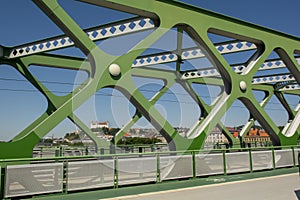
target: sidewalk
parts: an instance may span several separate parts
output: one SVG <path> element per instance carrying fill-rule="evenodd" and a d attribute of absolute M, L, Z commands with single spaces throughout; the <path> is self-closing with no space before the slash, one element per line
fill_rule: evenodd
<path fill-rule="evenodd" d="M 106 200 L 174 200 L 191 199 L 189 200 L 205 199 L 216 200 L 214 199 L 246 200 L 296 200 L 300 199 L 300 181 L 298 173 L 288 174 L 276 176 L 261 178 L 246 180 L 230 182 L 186 188 L 180 189 L 157 192 L 134 195 L 107 199 Z"/>

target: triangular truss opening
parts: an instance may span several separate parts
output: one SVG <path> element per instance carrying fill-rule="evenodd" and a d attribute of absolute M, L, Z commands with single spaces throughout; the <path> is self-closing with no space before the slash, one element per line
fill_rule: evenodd
<path fill-rule="evenodd" d="M 208 33 L 208 36 L 211 41 L 215 46 L 217 50 L 223 57 L 230 66 L 235 73 L 243 73 L 244 70 L 246 70 L 248 63 L 252 61 L 255 56 L 254 56 L 258 51 L 258 47 L 251 39 L 247 39 L 246 37 L 239 36 L 233 33 L 229 33 L 224 31 L 214 29 L 210 29 Z"/>
<path fill-rule="evenodd" d="M 276 125 L 277 127 L 282 126 L 283 126 L 288 122 L 289 118 L 287 110 L 286 110 L 282 104 L 274 94 L 269 101 L 267 103 L 264 108 L 265 111 Z"/>
<path fill-rule="evenodd" d="M 230 107 L 222 118 L 221 121 L 226 127 L 236 127 L 240 126 L 244 124 L 249 120 L 249 112 L 248 110 L 242 102 L 238 100 L 236 100 Z"/>
<path fill-rule="evenodd" d="M 208 105 L 213 105 L 213 104 L 217 98 L 218 98 L 222 91 L 222 87 L 221 86 L 217 86 L 208 84 L 199 84 L 193 83 L 192 86 L 193 89 L 196 94 Z"/>
<path fill-rule="evenodd" d="M 0 120 L 2 125 L 0 128 L 0 141 L 9 141 L 26 128 L 30 124 L 46 111 L 48 104 L 46 98 L 27 80 L 16 70 L 12 67 L 8 65 L 0 65 L 0 93 L 1 103 L 0 108 L 1 112 L 1 116 Z"/>
<path fill-rule="evenodd" d="M 295 94 L 284 94 L 283 97 L 284 95 L 284 99 L 285 99 L 292 110 L 297 111 L 298 108 L 300 103 L 300 96 Z"/>
<path fill-rule="evenodd" d="M 82 84 L 83 82 L 87 80 L 88 76 L 88 74 L 84 71 L 78 70 L 80 71 L 74 70 L 68 70 L 61 68 L 49 67 L 33 65 L 29 67 L 29 71 L 39 80 L 42 85 L 46 87 L 48 91 L 45 93 L 49 92 L 54 94 L 58 96 L 64 96 L 70 93 L 76 88 Z"/>
<path fill-rule="evenodd" d="M 257 102 L 261 104 L 266 97 L 267 93 L 264 91 L 256 90 L 252 90 L 254 96 L 257 101 Z"/>
<path fill-rule="evenodd" d="M 164 81 L 160 79 L 154 79 L 150 78 L 133 76 L 132 78 L 137 88 L 144 96 L 147 100 L 149 100 L 153 98 L 154 96 L 159 94 L 162 89 L 165 85 Z"/>
<path fill-rule="evenodd" d="M 173 127 L 176 127 L 180 129 L 186 129 L 185 133 L 182 133 L 182 136 L 186 136 L 188 130 L 197 122 L 200 117 L 201 113 L 200 109 L 196 102 L 191 96 L 180 84 L 176 83 L 159 99 L 155 105 L 157 109 Z"/>

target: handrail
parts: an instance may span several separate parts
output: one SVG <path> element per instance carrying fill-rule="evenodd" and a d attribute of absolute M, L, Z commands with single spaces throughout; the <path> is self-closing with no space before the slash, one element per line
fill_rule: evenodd
<path fill-rule="evenodd" d="M 234 152 L 238 151 L 261 150 L 285 149 L 290 148 L 300 148 L 300 146 L 298 145 L 289 145 L 287 146 L 279 146 L 257 147 L 250 147 L 252 148 L 247 147 L 243 148 L 215 149 L 205 149 L 195 150 L 179 151 L 175 151 L 153 152 L 133 153 L 123 154 L 125 153 L 115 154 L 96 154 L 92 155 L 74 156 L 63 156 L 49 157 L 45 157 L 39 158 L 41 157 L 31 158 L 26 158 L 4 159 L 0 159 L 0 164 L 7 163 L 14 163 L 19 162 L 17 163 L 32 161 L 45 161 L 49 160 L 54 161 L 52 160 L 59 161 L 63 161 L 75 159 L 83 159 L 96 158 L 94 159 L 109 157 L 118 157 L 139 156 L 145 156 L 161 154 L 171 154 L 175 155 L 182 154 L 190 154 L 194 152 L 196 153 L 215 152 L 224 152 L 222 151 L 229 152 L 234 151 Z"/>

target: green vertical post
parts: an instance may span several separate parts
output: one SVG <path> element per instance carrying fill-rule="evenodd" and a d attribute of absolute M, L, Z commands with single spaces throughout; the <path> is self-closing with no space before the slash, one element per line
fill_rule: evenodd
<path fill-rule="evenodd" d="M 250 169 L 250 173 L 253 173 L 253 164 L 252 155 L 252 151 L 253 150 L 249 149 L 249 159 Z"/>
<path fill-rule="evenodd" d="M 59 156 L 62 157 L 63 156 L 63 152 L 64 150 L 62 146 L 60 146 L 59 149 Z"/>
<path fill-rule="evenodd" d="M 63 179 L 63 188 L 62 192 L 66 194 L 67 192 L 68 194 L 68 160 L 64 161 L 63 162 L 63 175 L 62 173 Z"/>
<path fill-rule="evenodd" d="M 85 155 L 89 155 L 88 147 L 86 145 L 85 151 Z"/>
<path fill-rule="evenodd" d="M 116 145 L 115 145 L 111 143 L 110 145 L 110 149 L 109 150 L 110 154 L 115 154 L 116 152 Z"/>
<path fill-rule="evenodd" d="M 55 157 L 59 157 L 59 148 L 55 148 Z"/>
<path fill-rule="evenodd" d="M 293 163 L 293 167 L 296 167 L 296 163 L 295 154 L 295 147 L 293 146 L 290 148 L 292 149 Z"/>
<path fill-rule="evenodd" d="M 192 151 L 192 166 L 193 174 L 193 178 L 196 178 L 196 160 L 195 153 L 196 155 L 195 151 Z"/>
<path fill-rule="evenodd" d="M 300 174 L 300 152 L 298 150 L 298 162 L 299 172 L 299 176 Z"/>
<path fill-rule="evenodd" d="M 118 173 L 119 175 L 118 168 L 118 158 L 116 155 L 114 158 L 114 187 L 115 189 L 118 188 L 118 179 L 119 181 Z"/>
<path fill-rule="evenodd" d="M 141 154 L 143 153 L 143 147 L 138 147 L 138 151 L 140 155 Z"/>
<path fill-rule="evenodd" d="M 1 183 L 0 188 L 1 191 L 0 192 L 0 198 L 3 199 L 4 199 L 5 193 L 5 187 L 6 171 L 6 166 L 2 165 L 1 166 L 1 178 L 0 182 L 1 180 L 0 185 Z"/>
<path fill-rule="evenodd" d="M 178 59 L 176 63 L 176 72 L 179 73 L 180 71 L 180 69 L 182 61 L 181 54 L 182 54 L 182 50 L 183 36 L 183 31 L 181 27 L 180 26 L 177 30 L 177 53 Z"/>
<path fill-rule="evenodd" d="M 104 148 L 100 148 L 100 154 L 103 155 L 105 154 L 105 149 Z"/>
<path fill-rule="evenodd" d="M 151 151 L 152 152 L 154 152 L 155 151 L 154 144 L 152 144 L 150 145 Z"/>
<path fill-rule="evenodd" d="M 42 159 L 43 155 L 43 147 L 40 147 L 40 156 Z"/>
<path fill-rule="evenodd" d="M 156 154 L 157 166 L 157 182 L 161 182 L 161 178 L 160 165 L 160 154 L 158 153 Z"/>
<path fill-rule="evenodd" d="M 272 158 L 273 168 L 275 171 L 276 167 L 275 155 L 275 151 L 273 147 L 272 149 Z"/>
<path fill-rule="evenodd" d="M 227 175 L 227 170 L 226 157 L 225 150 L 222 150 L 223 160 L 224 176 L 225 175 Z"/>

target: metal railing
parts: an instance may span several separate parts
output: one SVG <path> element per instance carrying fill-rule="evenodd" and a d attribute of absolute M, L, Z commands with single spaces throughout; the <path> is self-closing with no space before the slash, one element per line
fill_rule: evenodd
<path fill-rule="evenodd" d="M 149 183 L 154 183 L 177 179 L 185 179 L 217 175 L 224 175 L 238 173 L 251 173 L 262 170 L 273 170 L 285 167 L 295 167 L 299 165 L 298 154 L 300 147 L 294 146 L 289 147 L 275 148 L 223 149 L 206 151 L 172 152 L 158 152 L 138 154 L 103 155 L 87 156 L 63 157 L 21 159 L 1 160 L 1 198 L 23 197 L 51 193 L 65 193 L 89 189 L 110 188 L 116 188 L 127 185 Z"/>

